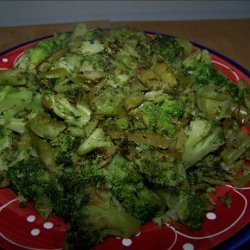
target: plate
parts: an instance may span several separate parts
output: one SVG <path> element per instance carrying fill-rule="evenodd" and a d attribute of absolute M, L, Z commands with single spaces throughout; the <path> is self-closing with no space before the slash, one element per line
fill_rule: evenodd
<path fill-rule="evenodd" d="M 216 195 L 213 198 L 216 203 L 215 210 L 207 213 L 201 230 L 192 233 L 188 231 L 183 227 L 177 229 L 165 223 L 161 228 L 150 222 L 142 226 L 139 233 L 133 237 L 126 239 L 115 237 L 110 237 L 93 249 L 98 250 L 120 250 L 124 249 L 131 250 L 163 250 L 180 249 L 189 250 L 211 248 L 230 238 L 247 225 L 250 221 L 250 184 L 243 188 L 236 188 L 228 184 L 217 188 L 217 194 L 222 195 L 229 193 L 232 200 L 231 208 L 224 206 L 217 200 Z M 34 250 L 58 250 L 62 248 L 65 233 L 67 229 L 67 224 L 60 218 L 56 216 L 50 216 L 46 221 L 42 220 L 31 204 L 21 208 L 14 192 L 10 188 L 0 189 L 0 248 L 7 250 L 29 249 Z M 236 63 L 232 60 L 210 49 L 193 42 L 194 48 L 198 49 L 200 48 L 208 50 L 212 59 L 213 65 L 236 84 L 240 79 L 250 84 L 249 71 Z M 50 38 L 44 37 L 17 46 L 0 53 L 0 70 L 5 70 L 11 68 L 16 61 L 23 55 L 25 49 L 34 46 L 38 40 Z M 150 36 L 155 33 L 146 32 Z M 248 238 L 247 233 L 244 237 Z"/>

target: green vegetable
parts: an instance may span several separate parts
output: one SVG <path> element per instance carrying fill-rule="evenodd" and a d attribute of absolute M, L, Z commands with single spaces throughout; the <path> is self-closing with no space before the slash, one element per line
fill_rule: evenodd
<path fill-rule="evenodd" d="M 62 217 L 69 226 L 65 236 L 64 248 L 75 250 L 93 248 L 107 237 L 114 236 L 125 238 L 131 237 L 139 232 L 140 226 L 150 221 L 160 225 L 167 222 L 177 226 L 184 225 L 190 232 L 202 228 L 205 212 L 213 210 L 216 205 L 210 197 L 210 192 L 216 190 L 216 186 L 231 183 L 236 186 L 242 187 L 249 184 L 249 170 L 244 164 L 244 160 L 250 160 L 250 141 L 248 128 L 250 124 L 250 86 L 243 81 L 233 84 L 231 80 L 215 68 L 208 52 L 194 48 L 191 43 L 183 39 L 172 38 L 162 35 L 148 35 L 143 32 L 127 28 L 108 30 L 90 29 L 83 24 L 78 24 L 71 33 L 56 34 L 51 38 L 39 41 L 33 46 L 25 50 L 22 56 L 11 69 L 0 71 L 0 188 L 10 187 L 28 202 L 34 202 L 34 207 L 44 220 L 51 214 Z M 231 206 L 230 196 L 219 197 L 224 205 Z"/>

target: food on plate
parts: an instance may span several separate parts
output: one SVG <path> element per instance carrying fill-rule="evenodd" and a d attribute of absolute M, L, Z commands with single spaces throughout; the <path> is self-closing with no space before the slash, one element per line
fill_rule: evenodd
<path fill-rule="evenodd" d="M 214 209 L 214 204 L 208 193 L 215 191 L 215 186 L 230 182 L 243 186 L 249 179 L 249 172 L 244 166 L 244 160 L 249 160 L 250 137 L 241 131 L 242 126 L 249 127 L 250 109 L 250 85 L 241 81 L 236 84 L 214 68 L 208 51 L 194 49 L 188 41 L 157 34 L 149 36 L 143 32 L 126 28 L 110 30 L 88 29 L 82 24 L 78 24 L 72 33 L 55 34 L 52 38 L 39 41 L 34 47 L 28 48 L 12 69 L 0 72 L 0 152 L 0 188 L 10 186 L 24 200 L 32 202 L 43 219 L 54 213 L 64 219 L 70 226 L 65 238 L 65 249 L 87 249 L 99 243 L 108 236 L 129 237 L 137 234 L 141 225 L 151 220 L 160 226 L 165 222 L 178 226 L 183 226 L 192 231 L 202 228 L 205 212 Z M 230 197 L 220 197 L 221 201 L 230 207 Z M 240 170 L 242 174 L 238 179 L 233 178 Z"/>

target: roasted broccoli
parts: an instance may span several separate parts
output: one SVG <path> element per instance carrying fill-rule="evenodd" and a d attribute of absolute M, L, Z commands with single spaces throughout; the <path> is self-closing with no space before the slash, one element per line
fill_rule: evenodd
<path fill-rule="evenodd" d="M 186 130 L 186 134 L 187 138 L 185 142 L 183 156 L 182 158 L 184 163 L 189 167 L 190 167 L 200 160 L 209 153 L 216 150 L 226 142 L 223 137 L 222 130 L 220 126 L 213 122 L 202 119 L 197 119 L 192 121 L 191 121 Z"/>
<path fill-rule="evenodd" d="M 69 125 L 80 127 L 87 124 L 89 121 L 91 117 L 91 110 L 86 106 L 79 103 L 75 105 L 71 104 L 67 98 L 63 95 L 62 94 L 52 95 L 54 94 L 46 96 L 45 95 L 45 99 L 43 100 L 45 107 L 52 111 L 59 117 L 65 120 L 65 122 Z"/>
<path fill-rule="evenodd" d="M 199 230 L 201 228 L 205 215 L 205 207 L 202 201 L 196 193 L 188 191 L 171 192 L 168 191 L 163 189 L 158 189 L 157 193 L 162 199 L 166 204 L 171 211 L 177 215 L 178 219 L 191 231 Z"/>
<path fill-rule="evenodd" d="M 155 216 L 157 212 L 161 211 L 164 207 L 161 201 L 158 196 L 143 183 L 143 178 L 136 172 L 135 167 L 132 162 L 130 162 L 123 157 L 119 155 L 115 155 L 112 160 L 110 164 L 103 170 L 111 191 L 127 212 L 135 217 L 143 223 Z"/>
<path fill-rule="evenodd" d="M 205 211 L 211 211 L 216 205 L 210 197 L 209 191 L 230 182 L 237 186 L 244 186 L 249 180 L 249 171 L 244 165 L 244 159 L 249 160 L 250 87 L 243 80 L 234 85 L 231 80 L 216 69 L 207 50 L 198 49 L 186 40 L 162 35 L 149 34 L 128 28 L 111 30 L 89 29 L 83 24 L 78 24 L 72 32 L 57 34 L 50 38 L 39 41 L 27 48 L 11 69 L 0 71 L 0 188 L 11 187 L 25 200 L 33 202 L 35 208 L 44 219 L 53 214 L 62 217 L 69 226 L 65 236 L 65 249 L 90 249 L 110 235 L 125 238 L 133 236 L 139 231 L 139 227 L 151 220 L 157 224 L 170 223 L 175 226 L 182 224 L 190 231 L 199 230 L 202 225 Z M 238 178 L 239 170 L 243 174 Z"/>

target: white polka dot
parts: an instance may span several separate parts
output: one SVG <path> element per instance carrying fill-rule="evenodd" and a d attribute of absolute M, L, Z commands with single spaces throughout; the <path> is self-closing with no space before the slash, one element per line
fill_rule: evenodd
<path fill-rule="evenodd" d="M 127 247 L 132 245 L 132 243 L 133 243 L 131 239 L 123 239 L 122 241 L 122 245 L 127 246 Z"/>
<path fill-rule="evenodd" d="M 31 230 L 31 235 L 34 236 L 38 236 L 40 234 L 40 230 L 36 228 Z"/>
<path fill-rule="evenodd" d="M 141 232 L 139 232 L 135 235 L 136 237 L 140 236 Z"/>
<path fill-rule="evenodd" d="M 8 62 L 9 61 L 8 58 L 2 58 L 2 62 Z"/>
<path fill-rule="evenodd" d="M 27 221 L 30 222 L 34 222 L 36 219 L 37 218 L 33 215 L 29 215 L 27 218 Z"/>
<path fill-rule="evenodd" d="M 183 246 L 183 250 L 194 250 L 194 245 L 190 243 L 185 243 Z"/>
<path fill-rule="evenodd" d="M 216 215 L 215 213 L 210 212 L 206 214 L 206 217 L 210 220 L 215 220 L 217 216 Z"/>
<path fill-rule="evenodd" d="M 53 228 L 54 224 L 53 226 L 53 223 L 49 222 L 45 222 L 47 223 L 44 223 L 43 227 L 46 229 L 50 229 Z"/>

